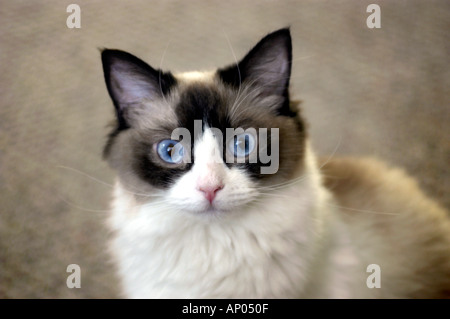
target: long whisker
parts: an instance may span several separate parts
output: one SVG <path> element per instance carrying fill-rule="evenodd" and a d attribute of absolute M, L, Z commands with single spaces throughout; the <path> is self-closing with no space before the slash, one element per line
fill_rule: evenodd
<path fill-rule="evenodd" d="M 72 171 L 77 173 L 94 181 L 106 186 L 113 188 L 115 186 L 101 180 L 86 173 L 80 170 L 70 167 L 61 165 L 57 165 L 56 168 L 58 168 Z"/>
<path fill-rule="evenodd" d="M 307 177 L 313 173 L 309 173 L 311 174 L 305 174 L 294 179 L 288 180 L 288 181 L 273 185 L 267 186 L 259 186 L 258 189 L 275 190 L 285 188 L 293 185 L 302 181 Z M 342 136 L 341 136 L 332 153 L 331 154 L 323 164 L 319 167 L 319 171 L 333 158 L 341 144 L 342 138 Z"/>
<path fill-rule="evenodd" d="M 341 209 L 353 211 L 363 213 L 372 214 L 391 215 L 399 215 L 399 213 L 377 212 L 379 211 L 367 210 L 354 208 L 343 206 L 331 204 L 327 203 L 327 205 L 333 207 Z"/>
<path fill-rule="evenodd" d="M 85 207 L 80 206 L 63 198 L 60 194 L 56 194 L 59 198 L 62 201 L 70 206 L 71 206 L 79 210 L 85 211 L 93 213 L 109 213 L 112 211 L 109 209 L 93 209 Z"/>
<path fill-rule="evenodd" d="M 164 102 L 168 105 L 169 105 L 164 93 L 163 93 L 161 77 L 162 73 L 162 67 L 165 56 L 170 45 L 172 40 L 169 40 L 164 50 L 160 61 L 158 74 L 159 80 L 159 87 L 161 95 L 163 98 Z"/>
<path fill-rule="evenodd" d="M 365 209 L 362 209 L 350 207 L 328 203 L 326 203 L 326 205 L 332 207 L 344 210 L 347 210 L 361 213 L 370 214 L 384 215 L 388 215 L 392 216 L 399 215 L 398 213 L 383 212 Z M 264 202 L 264 197 L 269 196 L 282 199 L 291 198 L 295 196 L 296 195 L 288 194 L 284 194 L 279 192 L 275 193 L 259 192 L 263 196 L 258 199 L 254 200 L 256 202 Z"/>
<path fill-rule="evenodd" d="M 94 213 L 103 213 L 107 214 L 111 213 L 112 209 L 94 209 L 78 205 L 62 197 L 61 195 L 57 194 L 57 195 L 60 199 L 60 200 L 64 202 L 70 206 L 83 211 Z M 136 205 L 128 207 L 128 209 L 132 210 L 138 208 L 144 207 L 146 206 L 150 206 L 154 208 L 164 207 L 168 207 L 169 202 L 167 201 L 159 201 L 161 202 L 143 203 L 145 204 Z"/>
<path fill-rule="evenodd" d="M 308 55 L 310 56 L 305 56 L 296 58 L 291 60 L 291 63 L 307 59 L 314 57 L 316 55 Z"/>
<path fill-rule="evenodd" d="M 258 189 L 275 190 L 282 189 L 293 185 L 302 181 L 310 175 L 314 175 L 311 173 L 307 174 L 305 174 L 294 179 L 289 180 L 285 182 L 280 183 L 268 186 L 258 186 Z"/>
<path fill-rule="evenodd" d="M 234 59 L 238 73 L 239 81 L 239 85 L 238 90 L 235 101 L 234 100 L 233 107 L 236 103 L 236 102 L 239 98 L 241 90 L 242 81 L 241 74 L 238 61 L 233 48 L 229 39 L 229 38 L 224 29 L 222 29 L 222 31 L 227 41 L 229 47 Z"/>
<path fill-rule="evenodd" d="M 333 151 L 324 163 L 319 167 L 319 171 L 328 163 L 331 161 L 331 160 L 335 155 L 337 151 L 340 146 L 342 139 L 342 134 L 339 138 L 339 140 Z"/>
<path fill-rule="evenodd" d="M 57 165 L 56 168 L 68 170 L 74 172 L 94 181 L 102 185 L 112 188 L 114 188 L 114 185 L 101 180 L 95 177 L 75 168 L 70 167 L 61 165 Z M 155 194 L 146 194 L 129 191 L 130 190 L 125 189 L 126 192 L 136 196 L 145 197 L 160 197 L 163 195 Z"/>
<path fill-rule="evenodd" d="M 253 85 L 258 79 L 257 77 L 250 82 L 246 85 L 247 88 L 251 88 L 254 90 L 249 90 L 249 92 L 245 95 L 241 95 L 247 90 L 241 91 L 243 92 L 239 91 L 235 100 L 233 104 L 230 109 L 230 113 L 229 117 L 232 118 L 238 118 L 242 111 L 237 116 L 236 113 L 239 109 L 239 107 L 245 99 L 253 93 L 257 91 L 258 89 L 257 87 L 253 87 Z"/>

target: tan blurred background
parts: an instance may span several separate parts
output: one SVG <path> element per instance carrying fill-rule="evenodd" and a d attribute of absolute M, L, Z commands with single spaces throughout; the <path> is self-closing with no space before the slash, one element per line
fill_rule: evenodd
<path fill-rule="evenodd" d="M 100 298 L 117 296 L 117 281 L 106 252 L 107 231 L 104 225 L 114 174 L 100 158 L 108 129 L 107 125 L 113 118 L 113 108 L 104 85 L 99 48 L 119 48 L 133 53 L 156 67 L 178 71 L 212 68 L 229 64 L 234 60 L 230 45 L 240 59 L 264 34 L 290 25 L 294 42 L 293 95 L 303 101 L 303 113 L 310 124 L 310 135 L 317 150 L 322 154 L 374 155 L 401 166 L 418 179 L 424 190 L 449 209 L 450 112 L 449 105 L 450 1 L 440 1 L 340 1 L 99 1 L 2 1 L 0 9 L 0 298 Z M 368 29 L 366 8 L 371 2 L 381 5 L 381 29 Z M 81 6 L 81 29 L 68 29 L 66 8 L 71 2 Z M 81 289 L 68 289 L 66 266 L 74 263 L 81 266 Z"/>

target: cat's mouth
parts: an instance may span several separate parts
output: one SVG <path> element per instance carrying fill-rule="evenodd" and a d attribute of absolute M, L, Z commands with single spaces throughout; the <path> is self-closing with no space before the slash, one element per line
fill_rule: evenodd
<path fill-rule="evenodd" d="M 199 216 L 207 216 L 222 217 L 227 216 L 237 211 L 243 213 L 250 204 L 251 206 L 251 200 L 241 201 L 236 201 L 223 199 L 219 199 L 211 202 L 207 201 L 202 201 L 197 205 L 193 205 L 189 207 L 184 206 L 186 210 L 192 214 Z"/>
<path fill-rule="evenodd" d="M 225 214 L 230 211 L 230 209 L 226 209 L 226 207 L 223 207 L 213 202 L 212 203 L 208 202 L 200 209 L 193 212 L 199 215 L 221 215 Z"/>
<path fill-rule="evenodd" d="M 216 215 L 220 214 L 221 215 L 225 213 L 226 213 L 226 211 L 216 208 L 212 205 L 209 206 L 211 207 L 209 207 L 205 210 L 200 213 L 201 214 Z"/>

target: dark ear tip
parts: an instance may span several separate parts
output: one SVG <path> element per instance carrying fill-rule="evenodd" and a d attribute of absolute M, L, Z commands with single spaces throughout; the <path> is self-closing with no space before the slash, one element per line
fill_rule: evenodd
<path fill-rule="evenodd" d="M 269 34 L 269 36 L 284 36 L 290 38 L 291 36 L 290 27 L 286 27 L 275 31 Z"/>
<path fill-rule="evenodd" d="M 117 58 L 123 57 L 127 55 L 130 55 L 125 52 L 120 50 L 103 48 L 102 50 L 101 48 L 101 53 L 102 59 L 107 59 L 115 57 L 119 57 Z"/>
<path fill-rule="evenodd" d="M 127 63 L 131 65 L 135 65 L 144 70 L 151 72 L 154 70 L 143 61 L 131 54 L 125 51 L 114 49 L 103 49 L 101 52 L 101 56 L 103 64 L 110 65 L 114 64 L 116 62 L 121 61 Z"/>
<path fill-rule="evenodd" d="M 129 53 L 124 51 L 115 49 L 111 49 L 103 48 L 104 49 L 100 49 L 103 61 L 108 60 L 112 58 L 116 58 L 122 60 L 133 60 L 137 58 L 135 57 Z"/>
<path fill-rule="evenodd" d="M 261 40 L 260 41 L 257 46 L 265 45 L 274 46 L 281 46 L 287 49 L 288 52 L 292 51 L 292 42 L 290 29 L 291 28 L 287 27 L 275 31 L 267 35 Z"/>
<path fill-rule="evenodd" d="M 112 57 L 113 57 L 113 52 L 114 50 L 103 48 L 101 49 L 99 49 L 101 53 L 101 57 L 103 64 L 110 62 Z"/>
<path fill-rule="evenodd" d="M 287 43 L 291 43 L 292 42 L 291 37 L 290 27 L 286 27 L 273 32 L 269 34 L 266 38 L 275 38 L 279 39 L 280 38 L 284 38 L 284 39 Z"/>
<path fill-rule="evenodd" d="M 287 27 L 279 29 L 279 30 L 274 31 L 274 33 L 278 33 L 278 32 L 283 34 L 291 36 L 290 35 L 290 26 L 287 26 Z"/>

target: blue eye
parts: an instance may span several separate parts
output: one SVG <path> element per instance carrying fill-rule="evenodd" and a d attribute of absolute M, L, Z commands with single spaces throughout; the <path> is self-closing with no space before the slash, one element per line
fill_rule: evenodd
<path fill-rule="evenodd" d="M 184 156 L 184 148 L 180 142 L 173 140 L 164 140 L 160 142 L 159 142 L 157 146 L 157 152 L 161 159 L 168 163 L 175 164 L 177 164 L 181 162 Z"/>
<path fill-rule="evenodd" d="M 238 135 L 234 137 L 234 139 L 229 142 L 229 148 L 232 154 L 236 157 L 245 157 L 249 155 L 254 149 L 256 144 L 255 139 L 251 134 L 247 133 L 243 133 Z"/>

